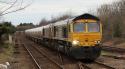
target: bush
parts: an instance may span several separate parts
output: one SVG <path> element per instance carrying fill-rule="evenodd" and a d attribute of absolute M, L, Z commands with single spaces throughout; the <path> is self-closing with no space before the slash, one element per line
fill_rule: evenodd
<path fill-rule="evenodd" d="M 4 22 L 0 24 L 0 43 L 2 40 L 2 38 L 1 38 L 3 34 L 8 34 L 6 35 L 14 33 L 16 31 L 15 28 L 11 23 L 12 22 Z"/>

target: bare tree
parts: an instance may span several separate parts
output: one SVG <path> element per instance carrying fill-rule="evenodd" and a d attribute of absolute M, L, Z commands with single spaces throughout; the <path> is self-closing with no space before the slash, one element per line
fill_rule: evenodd
<path fill-rule="evenodd" d="M 24 0 L 3 0 L 3 1 L 0 1 L 0 21 L 2 20 L 2 16 L 9 14 L 10 13 L 16 12 L 24 9 L 32 4 L 31 3 L 26 4 L 24 1 Z M 14 30 L 14 28 L 11 28 L 12 27 L 5 24 L 8 24 L 8 23 L 4 23 L 4 22 L 3 23 L 1 22 L 0 23 L 2 23 L 2 24 L 0 24 L 0 42 L 1 42 L 1 37 L 3 34 L 8 34 L 9 33 L 10 34 L 10 32 L 7 31 L 13 31 Z M 10 27 L 10 28 L 9 28 Z"/>
<path fill-rule="evenodd" d="M 73 14 L 69 13 L 65 13 L 65 14 L 55 17 L 53 17 L 52 15 L 51 20 L 47 20 L 44 18 L 40 21 L 39 26 L 41 26 L 46 25 L 50 23 L 54 23 L 58 21 L 65 20 L 65 19 L 73 17 Z"/>
<path fill-rule="evenodd" d="M 44 18 L 40 21 L 39 26 L 43 26 L 49 23 L 49 21 Z"/>
<path fill-rule="evenodd" d="M 104 27 L 103 26 L 104 33 L 105 35 L 103 36 L 111 38 L 112 35 L 112 38 L 117 37 L 121 37 L 125 36 L 124 33 L 125 35 L 124 31 L 125 33 L 124 28 L 125 30 L 125 19 L 124 21 L 125 15 L 125 0 L 120 0 L 119 2 L 115 2 L 111 4 L 102 5 L 100 8 L 99 7 L 97 11 L 99 18 L 100 16 L 100 18 L 102 22 Z"/>
<path fill-rule="evenodd" d="M 1 16 L 11 13 L 16 12 L 22 10 L 31 5 L 31 3 L 27 4 L 26 5 L 24 0 L 5 0 L 7 1 L 3 0 L 5 1 L 0 1 L 0 16 Z"/>

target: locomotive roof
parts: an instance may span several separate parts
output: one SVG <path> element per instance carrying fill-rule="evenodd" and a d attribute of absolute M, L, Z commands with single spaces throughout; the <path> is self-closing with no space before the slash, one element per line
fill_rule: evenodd
<path fill-rule="evenodd" d="M 75 21 L 79 19 L 93 19 L 99 21 L 101 20 L 97 17 L 93 15 L 86 13 L 85 14 L 78 16 L 72 20 Z"/>

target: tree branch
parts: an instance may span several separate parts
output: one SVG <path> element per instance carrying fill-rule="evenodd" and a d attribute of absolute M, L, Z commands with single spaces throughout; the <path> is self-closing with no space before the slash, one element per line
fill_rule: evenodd
<path fill-rule="evenodd" d="M 17 2 L 19 0 L 15 0 L 12 5 L 0 13 L 2 14 L 13 7 Z"/>
<path fill-rule="evenodd" d="M 10 2 L 0 1 L 0 3 L 8 4 L 12 4 L 14 2 Z"/>
<path fill-rule="evenodd" d="M 30 4 L 26 6 L 22 8 L 21 8 L 8 12 L 7 12 L 3 14 L 2 15 L 2 16 L 7 14 L 19 11 L 24 9 L 31 5 L 32 4 Z"/>
<path fill-rule="evenodd" d="M 11 13 L 19 11 L 24 9 L 31 5 L 32 3 L 29 4 L 23 7 L 22 8 L 23 2 L 25 0 L 21 0 L 19 7 L 20 8 L 16 8 L 13 10 L 7 11 L 12 8 L 13 8 L 16 3 L 17 5 L 17 1 L 19 0 L 15 0 L 12 4 L 12 1 L 11 4 L 8 8 L 3 11 L 0 12 L 0 16 L 1 16 Z M 0 2 L 2 2 L 3 3 L 1 0 Z M 5 1 L 4 4 L 5 3 L 6 3 Z"/>

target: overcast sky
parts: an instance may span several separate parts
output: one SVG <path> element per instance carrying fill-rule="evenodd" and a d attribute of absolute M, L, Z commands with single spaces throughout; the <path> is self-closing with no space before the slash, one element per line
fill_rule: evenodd
<path fill-rule="evenodd" d="M 10 21 L 15 25 L 19 25 L 17 24 L 22 23 L 27 22 L 25 23 L 31 22 L 35 24 L 38 24 L 42 18 L 50 19 L 53 16 L 58 16 L 63 14 L 64 13 L 69 12 L 67 13 L 71 12 L 75 15 L 79 15 L 85 13 L 86 13 L 90 10 L 93 11 L 97 8 L 103 4 L 111 3 L 117 0 L 34 0 L 32 5 L 25 9 L 26 10 L 18 11 L 19 12 L 9 14 L 4 16 L 4 18 L 6 21 Z"/>

